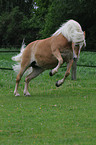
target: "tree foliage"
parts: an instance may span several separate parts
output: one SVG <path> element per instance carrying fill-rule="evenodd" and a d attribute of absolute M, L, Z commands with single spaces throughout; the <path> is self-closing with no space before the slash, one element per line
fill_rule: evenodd
<path fill-rule="evenodd" d="M 86 31 L 86 35 L 87 49 L 92 49 L 96 50 L 96 41 L 95 37 L 96 31 L 96 23 L 95 19 L 96 15 L 96 1 L 92 0 L 65 0 L 10 0 L 6 1 L 4 0 L 0 0 L 0 45 L 12 46 L 16 46 L 21 44 L 21 43 L 24 37 L 25 38 L 25 42 L 28 43 L 37 39 L 45 38 L 48 37 L 58 29 L 62 23 L 66 22 L 66 20 L 71 19 L 78 21 L 81 25 L 84 31 Z"/>

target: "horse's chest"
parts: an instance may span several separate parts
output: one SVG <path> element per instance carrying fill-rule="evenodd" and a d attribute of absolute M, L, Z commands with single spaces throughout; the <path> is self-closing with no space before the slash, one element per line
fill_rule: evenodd
<path fill-rule="evenodd" d="M 61 52 L 61 55 L 64 61 L 65 62 L 69 62 L 69 59 L 70 61 L 73 57 L 73 55 L 71 51 L 69 50 L 63 50 L 65 51 Z"/>

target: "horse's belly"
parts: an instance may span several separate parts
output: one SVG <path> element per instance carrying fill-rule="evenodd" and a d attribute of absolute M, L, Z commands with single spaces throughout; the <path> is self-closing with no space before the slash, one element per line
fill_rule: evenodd
<path fill-rule="evenodd" d="M 36 58 L 37 64 L 38 66 L 43 68 L 46 69 L 51 69 L 57 66 L 58 65 L 58 61 L 53 55 L 50 50 L 48 54 L 47 51 L 43 53 L 40 53 L 40 52 L 36 54 Z M 72 53 L 61 53 L 62 59 L 63 57 L 63 62 L 64 62 L 68 63 L 72 58 Z"/>
<path fill-rule="evenodd" d="M 42 40 L 38 41 L 38 42 L 35 48 L 36 48 L 36 52 L 35 55 L 36 61 L 38 66 L 44 68 L 44 69 L 48 69 L 56 67 L 58 63 L 58 61 L 52 53 L 50 41 L 50 39 L 45 39 L 47 40 L 44 40 L 40 41 Z M 71 53 L 70 49 L 62 48 L 64 49 L 63 52 L 60 48 L 60 52 L 62 57 L 64 61 L 64 62 L 68 62 L 69 60 L 70 58 L 71 60 L 72 55 L 72 51 Z"/>
<path fill-rule="evenodd" d="M 56 58 L 51 54 L 50 55 L 48 54 L 45 55 L 41 54 L 37 54 L 36 57 L 37 64 L 38 66 L 43 68 L 46 69 L 54 68 L 57 64 L 58 62 Z"/>

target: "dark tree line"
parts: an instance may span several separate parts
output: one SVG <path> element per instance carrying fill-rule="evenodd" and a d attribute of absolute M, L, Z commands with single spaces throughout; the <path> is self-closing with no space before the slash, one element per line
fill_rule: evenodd
<path fill-rule="evenodd" d="M 96 50 L 96 1 L 92 0 L 6 0 L 0 0 L 0 47 L 4 46 L 9 47 L 20 46 L 22 42 L 23 38 L 25 38 L 25 40 L 26 44 L 37 39 L 40 39 L 48 37 L 58 29 L 60 25 L 69 19 L 73 19 L 79 22 L 84 30 L 86 31 L 86 35 L 87 49 L 94 50 Z"/>

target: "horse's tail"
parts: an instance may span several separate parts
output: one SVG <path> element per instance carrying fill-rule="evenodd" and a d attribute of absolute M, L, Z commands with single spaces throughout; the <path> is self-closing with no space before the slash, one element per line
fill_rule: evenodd
<path fill-rule="evenodd" d="M 22 43 L 21 50 L 20 48 L 20 53 L 15 56 L 12 57 L 12 60 L 17 62 L 21 62 L 22 58 L 22 55 L 25 49 L 25 43 Z"/>
<path fill-rule="evenodd" d="M 24 40 L 21 47 L 20 53 L 15 56 L 12 57 L 12 60 L 17 62 L 19 64 L 16 64 L 12 66 L 14 71 L 18 73 L 21 67 L 21 65 L 22 55 L 25 49 L 25 45 Z"/>

